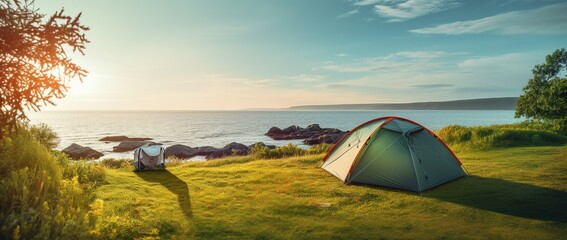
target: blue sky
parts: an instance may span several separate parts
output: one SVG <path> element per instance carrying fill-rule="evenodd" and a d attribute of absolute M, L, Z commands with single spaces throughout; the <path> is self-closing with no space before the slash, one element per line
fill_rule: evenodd
<path fill-rule="evenodd" d="M 567 2 L 542 0 L 486 0 L 482 1 L 446 0 L 275 0 L 157 1 L 133 1 L 37 0 L 36 5 L 43 13 L 51 13 L 63 7 L 68 14 L 82 13 L 82 23 L 92 28 L 86 36 L 91 41 L 84 56 L 76 56 L 75 60 L 91 72 L 82 84 L 74 81 L 67 97 L 56 101 L 59 106 L 47 108 L 57 110 L 151 110 L 156 109 L 179 110 L 224 110 L 254 108 L 280 108 L 296 105 L 315 104 L 436 101 L 474 98 L 518 96 L 530 77 L 533 66 L 543 62 L 546 55 L 558 48 L 567 47 Z"/>

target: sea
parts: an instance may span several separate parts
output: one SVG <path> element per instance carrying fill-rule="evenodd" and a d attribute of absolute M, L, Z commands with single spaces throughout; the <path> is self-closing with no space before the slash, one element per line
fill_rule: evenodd
<path fill-rule="evenodd" d="M 29 117 L 32 124 L 46 123 L 60 136 L 60 142 L 56 149 L 61 150 L 73 143 L 90 147 L 103 153 L 105 158 L 132 158 L 132 152 L 116 153 L 111 150 L 119 143 L 113 142 L 108 143 L 98 140 L 104 137 L 109 136 L 124 135 L 130 137 L 152 137 L 154 142 L 162 143 L 165 147 L 177 144 L 182 144 L 194 147 L 205 146 L 222 147 L 232 142 L 236 142 L 249 145 L 259 142 L 279 146 L 291 143 L 306 147 L 300 140 L 290 140 L 276 141 L 264 135 L 273 126 L 284 128 L 294 125 L 305 127 L 311 124 L 318 124 L 323 128 L 337 128 L 344 131 L 352 129 L 365 122 L 379 117 L 390 116 L 397 116 L 407 118 L 417 122 L 432 130 L 437 130 L 448 125 L 457 125 L 470 126 L 515 123 L 523 120 L 514 118 L 514 110 L 466 110 L 458 111 L 452 110 L 348 111 L 287 111 L 280 111 L 50 111 L 29 113 Z"/>

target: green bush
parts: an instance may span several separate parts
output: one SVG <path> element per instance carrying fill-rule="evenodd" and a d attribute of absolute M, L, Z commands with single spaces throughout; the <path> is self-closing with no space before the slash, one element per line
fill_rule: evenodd
<path fill-rule="evenodd" d="M 63 177 L 69 179 L 76 177 L 80 184 L 86 186 L 95 187 L 106 183 L 106 176 L 104 166 L 92 162 L 80 161 L 72 161 L 72 162 L 65 158 L 61 164 L 63 172 Z"/>
<path fill-rule="evenodd" d="M 54 149 L 58 145 L 60 141 L 58 136 L 56 132 L 51 129 L 48 125 L 42 123 L 38 125 L 34 125 L 29 128 L 29 131 L 35 140 L 39 142 L 42 145 L 49 149 Z"/>
<path fill-rule="evenodd" d="M 545 126 L 539 123 L 527 122 L 522 123 L 486 126 L 481 126 L 467 127 L 456 125 L 447 126 L 438 131 L 438 135 L 441 139 L 452 147 L 458 149 L 468 150 L 475 149 L 485 149 L 509 147 L 534 146 L 555 145 L 562 145 L 567 143 L 567 137 L 561 135 L 549 130 L 545 130 Z"/>
<path fill-rule="evenodd" d="M 102 237 L 98 235 L 101 218 L 97 206 L 102 207 L 102 203 L 91 204 L 95 198 L 91 189 L 97 184 L 104 182 L 104 169 L 91 164 L 77 163 L 71 162 L 62 154 L 54 154 L 40 141 L 33 141 L 36 137 L 33 131 L 22 128 L 19 131 L 0 140 L 0 239 L 36 239 L 76 239 Z"/>
<path fill-rule="evenodd" d="M 259 159 L 272 159 L 292 157 L 313 154 L 319 154 L 328 152 L 332 145 L 328 144 L 320 144 L 312 146 L 308 149 L 303 149 L 295 145 L 290 143 L 290 144 L 285 145 L 271 149 L 266 146 L 262 144 L 257 144 L 253 146 L 251 150 L 251 154 L 254 158 Z"/>
<path fill-rule="evenodd" d="M 290 143 L 286 145 L 278 147 L 274 149 L 270 149 L 266 146 L 262 144 L 257 144 L 252 147 L 251 153 L 255 158 L 260 159 L 273 159 L 305 155 L 307 151 L 301 148 L 296 145 Z"/>
<path fill-rule="evenodd" d="M 124 159 L 118 159 L 110 158 L 108 159 L 104 159 L 100 161 L 100 164 L 105 167 L 108 168 L 112 169 L 127 168 L 133 168 L 132 161 Z"/>

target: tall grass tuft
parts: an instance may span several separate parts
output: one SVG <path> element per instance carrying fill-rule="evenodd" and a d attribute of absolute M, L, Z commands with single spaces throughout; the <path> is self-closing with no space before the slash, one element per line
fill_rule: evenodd
<path fill-rule="evenodd" d="M 252 156 L 257 159 L 273 159 L 289 157 L 300 156 L 305 155 L 306 150 L 301 148 L 296 145 L 290 143 L 286 145 L 281 146 L 271 149 L 266 146 L 261 144 L 257 144 L 252 147 L 251 152 Z"/>
<path fill-rule="evenodd" d="M 332 144 L 322 143 L 320 144 L 314 145 L 307 149 L 307 153 L 310 154 L 319 154 L 326 153 L 330 150 L 333 145 Z"/>
<path fill-rule="evenodd" d="M 273 159 L 293 157 L 315 154 L 320 154 L 328 152 L 332 145 L 328 144 L 320 144 L 312 146 L 307 149 L 303 149 L 296 145 L 289 143 L 289 144 L 278 147 L 271 149 L 266 146 L 262 144 L 257 144 L 252 147 L 251 151 L 251 155 L 256 159 Z"/>
<path fill-rule="evenodd" d="M 72 163 L 62 154 L 52 153 L 48 147 L 52 145 L 52 137 L 41 134 L 34 130 L 21 129 L 16 133 L 0 140 L 0 239 L 62 239 L 76 239 L 102 237 L 98 228 L 100 221 L 100 217 L 97 212 L 97 208 L 101 207 L 102 203 L 98 199 L 98 204 L 91 204 L 95 198 L 92 191 L 95 186 L 105 181 L 105 175 L 104 168 L 92 164 L 78 163 Z"/>
<path fill-rule="evenodd" d="M 460 150 L 483 150 L 495 148 L 531 146 L 557 146 L 567 143 L 567 137 L 561 135 L 551 131 L 544 129 L 542 125 L 534 125 L 530 123 L 521 123 L 517 124 L 511 124 L 484 126 L 467 127 L 458 125 L 453 125 L 447 126 L 439 130 L 437 135 L 453 148 Z"/>
<path fill-rule="evenodd" d="M 125 159 L 121 159 L 109 158 L 108 159 L 104 159 L 99 162 L 101 165 L 107 168 L 113 169 L 128 168 L 132 168 L 133 166 L 133 161 Z"/>

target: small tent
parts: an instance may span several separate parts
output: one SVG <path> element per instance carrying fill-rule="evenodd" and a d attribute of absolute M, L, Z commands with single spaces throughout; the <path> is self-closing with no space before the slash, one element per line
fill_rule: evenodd
<path fill-rule="evenodd" d="M 134 160 L 133 164 L 136 170 L 138 171 L 154 169 L 158 168 L 165 169 L 165 152 L 163 147 L 158 145 L 152 145 L 146 144 L 134 150 Z"/>
<path fill-rule="evenodd" d="M 410 120 L 398 117 L 383 117 L 366 122 L 355 128 L 336 143 L 330 150 L 324 158 L 322 168 L 342 180 L 347 184 L 356 183 L 382 186 L 407 190 L 417 192 L 421 192 L 465 175 L 459 160 L 446 144 L 432 132 L 423 126 Z"/>

